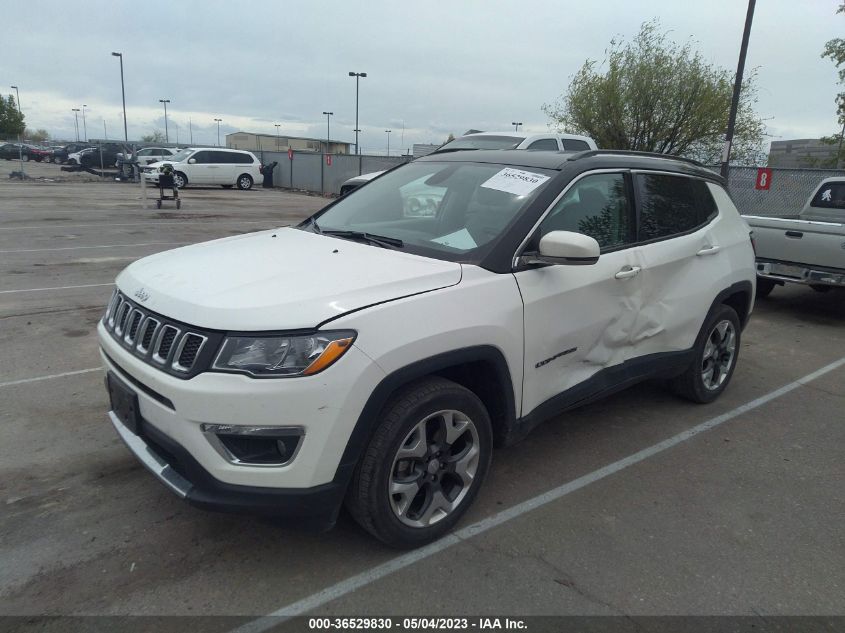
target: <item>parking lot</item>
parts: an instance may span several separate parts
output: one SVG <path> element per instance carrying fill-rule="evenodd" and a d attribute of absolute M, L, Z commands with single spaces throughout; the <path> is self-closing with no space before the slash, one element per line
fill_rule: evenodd
<path fill-rule="evenodd" d="M 758 302 L 743 339 L 738 368 L 728 391 L 714 405 L 698 406 L 678 399 L 648 383 L 542 425 L 520 445 L 495 452 L 490 477 L 456 535 L 410 554 L 382 547 L 344 514 L 334 531 L 316 535 L 260 518 L 207 513 L 184 504 L 150 476 L 122 444 L 106 418 L 107 404 L 94 331 L 118 272 L 135 259 L 180 245 L 290 224 L 323 206 L 325 199 L 270 190 L 186 189 L 182 208 L 142 209 L 139 186 L 105 182 L 16 182 L 6 176 L 18 164 L 0 160 L 0 359 L 0 514 L 0 615 L 231 615 L 257 617 L 275 613 L 366 615 L 795 615 L 845 615 L 845 413 L 845 293 L 819 293 L 796 287 L 775 289 L 770 298 Z M 55 165 L 27 165 L 27 172 L 61 174 Z"/>

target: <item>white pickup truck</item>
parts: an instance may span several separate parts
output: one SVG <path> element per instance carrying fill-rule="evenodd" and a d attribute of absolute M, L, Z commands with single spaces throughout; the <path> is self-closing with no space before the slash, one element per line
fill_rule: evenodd
<path fill-rule="evenodd" d="M 776 285 L 783 285 L 788 282 L 806 284 L 820 292 L 825 292 L 835 287 L 845 288 L 845 177 L 833 177 L 821 182 L 797 216 L 779 217 L 744 216 L 752 229 L 756 248 L 757 296 L 767 296 Z"/>

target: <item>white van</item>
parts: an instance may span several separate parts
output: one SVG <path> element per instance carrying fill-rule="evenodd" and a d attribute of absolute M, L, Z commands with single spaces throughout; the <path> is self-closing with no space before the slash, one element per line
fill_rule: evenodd
<path fill-rule="evenodd" d="M 174 171 L 174 183 L 181 189 L 189 184 L 204 185 L 218 185 L 228 188 L 235 186 L 243 190 L 249 190 L 255 183 L 262 184 L 261 162 L 251 152 L 221 148 L 186 148 L 165 160 L 152 163 L 143 168 L 143 174 L 147 181 L 157 185 L 158 181 L 159 169 L 165 163 L 172 164 Z"/>

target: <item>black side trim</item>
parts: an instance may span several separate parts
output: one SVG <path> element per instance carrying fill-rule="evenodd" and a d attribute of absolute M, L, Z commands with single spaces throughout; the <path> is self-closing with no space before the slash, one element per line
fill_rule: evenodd
<path fill-rule="evenodd" d="M 728 288 L 720 292 L 716 297 L 712 303 L 707 316 L 708 317 L 730 296 L 741 293 L 745 293 L 747 297 L 746 304 L 743 311 L 738 314 L 743 331 L 748 322 L 751 310 L 751 306 L 753 294 L 753 287 L 751 281 L 741 281 L 733 284 Z"/>
<path fill-rule="evenodd" d="M 686 351 L 658 353 L 640 357 L 601 370 L 585 381 L 545 401 L 517 421 L 519 437 L 523 437 L 532 429 L 542 422 L 564 412 L 596 401 L 648 379 L 678 375 L 693 361 L 693 349 Z"/>
<path fill-rule="evenodd" d="M 300 525 L 313 529 L 327 529 L 333 526 L 337 518 L 352 469 L 340 467 L 334 481 L 322 485 L 304 489 L 288 488 L 272 488 L 229 484 L 215 478 L 199 464 L 186 449 L 143 419 L 140 434 L 150 447 L 172 466 L 175 470 L 193 485 L 187 494 L 187 500 L 194 505 L 206 510 L 234 513 L 248 513 L 293 519 Z"/>
<path fill-rule="evenodd" d="M 436 355 L 416 362 L 400 369 L 386 376 L 373 391 L 363 409 L 350 436 L 335 478 L 336 482 L 342 470 L 348 468 L 351 472 L 370 440 L 379 420 L 379 414 L 392 394 L 399 388 L 418 378 L 433 374 L 448 368 L 468 363 L 482 361 L 490 362 L 494 367 L 502 389 L 507 413 L 503 422 L 507 430 L 514 426 L 516 411 L 512 380 L 508 366 L 504 356 L 498 348 L 491 346 L 473 346 Z"/>
<path fill-rule="evenodd" d="M 101 350 L 121 378 L 128 382 L 141 391 L 158 402 L 174 411 L 175 407 L 171 400 L 147 386 L 131 375 L 101 348 Z"/>

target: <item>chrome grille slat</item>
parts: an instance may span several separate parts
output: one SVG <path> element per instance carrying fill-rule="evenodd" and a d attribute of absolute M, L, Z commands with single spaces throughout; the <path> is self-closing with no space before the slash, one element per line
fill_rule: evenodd
<path fill-rule="evenodd" d="M 190 377 L 196 370 L 197 362 L 209 341 L 219 342 L 218 336 L 210 332 L 202 333 L 169 320 L 165 317 L 149 313 L 138 304 L 128 298 L 117 289 L 110 299 L 103 320 L 103 325 L 113 338 L 124 345 L 135 356 L 167 373 L 185 378 Z"/>

